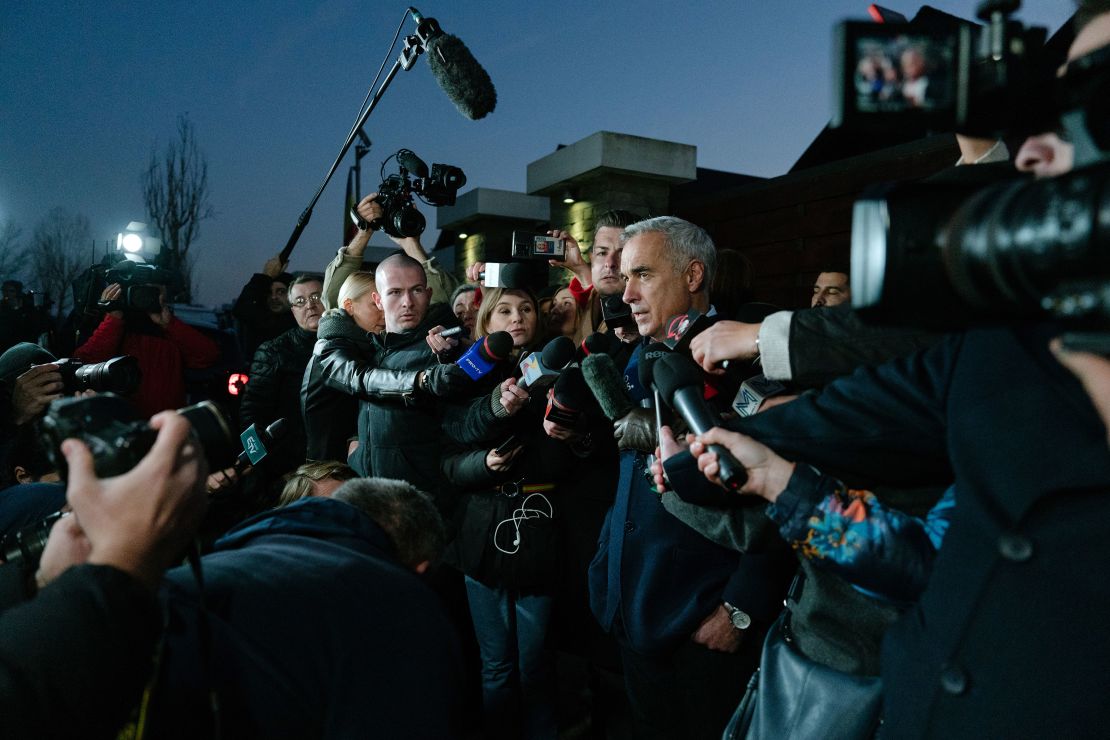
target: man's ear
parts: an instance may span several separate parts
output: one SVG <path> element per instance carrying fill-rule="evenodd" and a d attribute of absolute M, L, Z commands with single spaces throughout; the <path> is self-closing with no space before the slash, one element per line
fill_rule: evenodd
<path fill-rule="evenodd" d="M 18 465 L 13 468 L 13 474 L 15 479 L 18 484 L 22 484 L 34 482 L 34 477 L 23 467 Z"/>
<path fill-rule="evenodd" d="M 429 298 L 433 295 L 433 288 L 431 285 L 427 285 L 426 288 L 426 292 Z"/>
<path fill-rule="evenodd" d="M 382 298 L 380 294 L 376 291 L 372 293 L 372 297 L 377 308 L 380 310 L 385 311 L 382 303 Z"/>
<path fill-rule="evenodd" d="M 709 287 L 705 285 L 705 268 L 703 263 L 697 260 L 693 260 L 686 269 L 686 276 L 689 293 L 696 293 Z"/>

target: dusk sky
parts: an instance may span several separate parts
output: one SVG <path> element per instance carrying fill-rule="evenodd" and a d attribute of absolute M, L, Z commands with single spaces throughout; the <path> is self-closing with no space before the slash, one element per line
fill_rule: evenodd
<path fill-rule="evenodd" d="M 198 301 L 209 305 L 231 301 L 252 273 L 279 251 L 342 144 L 407 6 L 400 4 L 330 0 L 319 2 L 60 2 L 41 0 L 0 4 L 0 217 L 22 225 L 26 238 L 49 209 L 59 205 L 88 217 L 100 245 L 133 220 L 146 220 L 139 181 L 153 147 L 173 137 L 178 114 L 188 114 L 208 163 L 211 201 L 217 215 L 201 225 Z M 832 26 L 843 17 L 866 18 L 867 2 L 803 0 L 686 3 L 568 0 L 559 3 L 441 2 L 416 6 L 464 41 L 495 82 L 499 105 L 488 118 L 474 122 L 463 118 L 436 84 L 424 61 L 398 76 L 365 128 L 374 148 L 363 161 L 363 190 L 375 190 L 380 162 L 403 146 L 427 160 L 457 165 L 467 173 L 467 186 L 524 190 L 527 163 L 602 129 L 696 145 L 699 166 L 763 176 L 784 174 L 828 120 Z M 291 269 L 322 270 L 339 245 L 342 202 L 350 154 L 327 189 L 292 259 Z M 1072 12 L 1068 0 L 1030 0 L 1017 17 L 1055 30 Z M 976 2 L 937 0 L 935 8 L 972 18 Z M 911 17 L 920 6 L 889 0 L 886 5 Z M 435 242 L 435 215 L 428 210 L 427 247 Z"/>

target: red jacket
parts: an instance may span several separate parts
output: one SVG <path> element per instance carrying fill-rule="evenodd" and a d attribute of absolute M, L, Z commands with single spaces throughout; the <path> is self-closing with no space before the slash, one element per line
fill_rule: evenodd
<path fill-rule="evenodd" d="M 183 372 L 185 368 L 204 368 L 213 365 L 219 358 L 219 346 L 203 334 L 174 317 L 164 331 L 164 336 L 158 336 L 126 332 L 124 320 L 107 314 L 91 337 L 73 353 L 87 363 L 104 361 L 120 355 L 130 355 L 137 358 L 142 375 L 140 386 L 130 399 L 141 414 L 148 417 L 160 411 L 179 408 L 184 405 L 186 398 Z"/>

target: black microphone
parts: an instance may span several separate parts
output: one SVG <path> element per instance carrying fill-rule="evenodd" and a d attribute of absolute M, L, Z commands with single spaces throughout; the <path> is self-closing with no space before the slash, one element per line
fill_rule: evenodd
<path fill-rule="evenodd" d="M 496 91 L 488 74 L 458 37 L 444 33 L 437 22 L 431 18 L 426 19 L 413 7 L 408 10 L 418 25 L 417 33 L 425 43 L 429 68 L 437 82 L 463 115 L 472 120 L 481 119 L 493 111 L 497 100 Z"/>
<path fill-rule="evenodd" d="M 238 473 L 242 473 L 247 467 L 257 465 L 265 458 L 276 443 L 285 437 L 287 430 L 287 424 L 285 418 L 279 418 L 273 422 L 262 431 L 256 431 L 253 424 L 240 435 L 245 449 L 238 456 L 233 468 Z"/>
<path fill-rule="evenodd" d="M 638 375 L 640 383 L 644 390 L 650 392 L 653 400 L 652 406 L 655 410 L 657 429 L 657 433 L 661 427 L 670 423 L 670 418 L 665 418 L 666 408 L 660 396 L 660 392 L 653 381 L 655 362 L 674 351 L 664 342 L 653 342 L 643 349 L 640 356 L 638 367 Z"/>
<path fill-rule="evenodd" d="M 707 404 L 703 396 L 703 382 L 701 372 L 692 361 L 680 355 L 670 354 L 660 358 L 654 365 L 654 383 L 664 398 L 670 399 L 670 407 L 681 415 L 693 433 L 700 435 L 721 424 L 720 418 Z M 721 445 L 710 445 L 709 449 L 717 454 L 719 466 L 719 477 L 727 489 L 738 491 L 747 481 L 746 469 Z"/>
<path fill-rule="evenodd" d="M 584 338 L 577 349 L 577 357 L 580 362 L 590 355 L 595 354 L 612 354 L 614 339 L 611 335 L 600 332 L 595 332 Z"/>
<path fill-rule="evenodd" d="M 397 152 L 396 157 L 399 165 L 418 178 L 427 178 L 429 175 L 428 165 L 413 152 L 407 149 L 402 149 Z"/>
<path fill-rule="evenodd" d="M 522 374 L 520 386 L 527 389 L 542 388 L 550 386 L 557 378 L 559 374 L 575 357 L 575 346 L 573 340 L 565 336 L 560 336 L 551 340 L 541 352 L 532 352 L 521 362 L 520 367 Z"/>
<path fill-rule="evenodd" d="M 564 369 L 556 380 L 549 396 L 544 418 L 566 428 L 573 428 L 577 426 L 592 399 L 581 369 L 575 366 L 571 366 Z"/>
<path fill-rule="evenodd" d="M 689 346 L 693 338 L 711 325 L 713 321 L 708 316 L 695 309 L 690 309 L 687 313 L 675 315 L 669 318 L 665 327 L 665 338 L 663 342 L 675 352 L 689 354 Z"/>
<path fill-rule="evenodd" d="M 477 380 L 491 371 L 493 367 L 507 358 L 513 349 L 513 338 L 507 331 L 499 331 L 491 334 L 474 343 L 455 363 L 469 375 L 473 380 Z"/>
<path fill-rule="evenodd" d="M 628 414 L 635 406 L 629 397 L 624 379 L 612 358 L 605 354 L 591 354 L 582 361 L 581 367 L 584 379 L 601 407 L 602 411 L 607 418 L 613 421 L 619 420 Z"/>

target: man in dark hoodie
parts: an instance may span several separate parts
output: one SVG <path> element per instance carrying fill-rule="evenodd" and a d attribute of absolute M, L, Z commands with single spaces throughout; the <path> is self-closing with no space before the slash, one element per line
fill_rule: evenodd
<path fill-rule="evenodd" d="M 311 497 L 249 519 L 216 542 L 214 552 L 202 558 L 203 591 L 189 566 L 168 572 L 161 596 L 170 615 L 158 675 L 146 720 L 149 736 L 170 738 L 241 737 L 292 738 L 323 737 L 456 738 L 462 669 L 458 644 L 435 594 L 417 577 L 438 554 L 444 539 L 443 523 L 427 495 L 400 481 L 359 479 L 346 482 L 330 499 Z"/>

